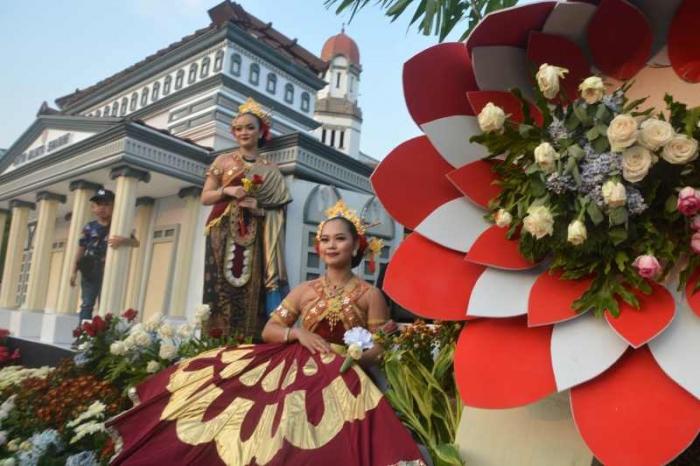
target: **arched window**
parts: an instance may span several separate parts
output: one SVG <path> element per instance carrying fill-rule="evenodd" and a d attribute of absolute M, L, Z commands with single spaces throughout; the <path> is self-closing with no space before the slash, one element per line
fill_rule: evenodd
<path fill-rule="evenodd" d="M 241 56 L 238 54 L 233 54 L 231 57 L 231 62 L 230 71 L 232 75 L 236 76 L 240 76 L 241 70 Z"/>
<path fill-rule="evenodd" d="M 116 101 L 112 104 L 112 109 L 111 116 L 113 117 L 117 117 L 118 115 L 119 107 L 119 103 L 120 102 Z"/>
<path fill-rule="evenodd" d="M 292 104 L 294 101 L 294 89 L 292 84 L 288 82 L 285 86 L 285 92 L 284 99 L 286 103 Z"/>
<path fill-rule="evenodd" d="M 303 92 L 301 96 L 301 110 L 307 113 L 310 109 L 310 97 L 309 93 L 305 92 Z"/>
<path fill-rule="evenodd" d="M 163 95 L 168 95 L 170 92 L 172 79 L 173 78 L 169 75 L 165 77 L 163 87 Z"/>
<path fill-rule="evenodd" d="M 120 116 L 124 116 L 126 114 L 128 106 L 128 99 L 127 97 L 123 97 L 121 101 L 120 112 L 119 111 Z"/>
<path fill-rule="evenodd" d="M 341 74 L 342 73 L 338 72 L 336 74 L 336 88 L 339 88 L 340 86 Z"/>
<path fill-rule="evenodd" d="M 180 90 L 178 89 L 182 88 L 184 77 L 184 70 L 179 70 L 176 75 L 175 84 L 175 90 Z"/>
<path fill-rule="evenodd" d="M 194 62 L 190 67 L 188 77 L 188 84 L 190 84 L 194 83 L 197 77 L 197 73 L 198 65 Z"/>
<path fill-rule="evenodd" d="M 202 64 L 200 72 L 200 78 L 204 78 L 208 76 L 209 72 L 210 64 L 210 59 L 209 57 L 205 57 L 202 62 Z"/>
<path fill-rule="evenodd" d="M 99 109 L 97 109 L 95 113 L 96 118 L 97 117 L 100 117 L 101 115 L 101 110 Z"/>
<path fill-rule="evenodd" d="M 156 81 L 153 85 L 151 99 L 152 102 L 156 101 L 160 96 L 160 82 Z"/>
<path fill-rule="evenodd" d="M 135 111 L 137 107 L 138 103 L 138 94 L 137 92 L 133 92 L 130 98 L 130 103 L 129 107 L 130 111 Z"/>
<path fill-rule="evenodd" d="M 270 93 L 274 94 L 276 91 L 277 78 L 275 74 L 271 73 L 270 72 L 267 76 L 267 81 L 266 90 Z"/>
<path fill-rule="evenodd" d="M 103 116 L 105 117 L 109 117 L 110 115 L 110 106 L 108 105 L 104 108 L 103 112 Z"/>
<path fill-rule="evenodd" d="M 142 90 L 141 98 L 141 102 L 140 103 L 142 108 L 148 104 L 149 91 L 149 89 L 150 88 L 146 87 Z"/>
<path fill-rule="evenodd" d="M 214 63 L 214 72 L 218 72 L 221 71 L 223 64 L 224 50 L 220 50 L 216 53 Z"/>
<path fill-rule="evenodd" d="M 253 63 L 250 67 L 249 78 L 249 82 L 254 85 L 258 85 L 259 81 L 260 69 L 259 65 L 255 63 Z"/>

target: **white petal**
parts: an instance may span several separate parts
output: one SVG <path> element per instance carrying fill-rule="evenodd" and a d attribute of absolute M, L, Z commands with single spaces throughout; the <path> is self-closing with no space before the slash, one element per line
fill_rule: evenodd
<path fill-rule="evenodd" d="M 548 17 L 542 29 L 543 33 L 565 37 L 578 45 L 586 55 L 590 57 L 587 42 L 587 27 L 597 7 L 588 3 L 578 2 L 558 2 Z"/>
<path fill-rule="evenodd" d="M 421 128 L 435 148 L 446 161 L 456 168 L 480 159 L 488 155 L 486 147 L 480 144 L 469 142 L 470 137 L 481 133 L 476 116 L 455 115 L 438 119 L 422 124 Z"/>
<path fill-rule="evenodd" d="M 467 252 L 474 242 L 490 225 L 484 218 L 483 210 L 471 203 L 464 196 L 445 203 L 429 214 L 415 229 L 418 233 L 443 246 L 461 252 Z"/>
<path fill-rule="evenodd" d="M 651 341 L 648 345 L 655 359 L 665 373 L 694 396 L 700 399 L 700 318 L 693 313 L 683 299 L 677 301 L 676 312 L 674 319 L 664 332 Z"/>
<path fill-rule="evenodd" d="M 558 391 L 562 391 L 589 380 L 601 374 L 616 362 L 629 345 L 613 331 L 604 319 L 596 317 L 589 312 L 575 319 L 554 325 L 550 345 L 552 366 Z"/>
<path fill-rule="evenodd" d="M 520 48 L 508 46 L 486 46 L 484 47 L 473 47 L 472 52 L 472 62 L 477 85 L 483 91 L 509 91 L 513 88 L 519 88 L 525 97 L 533 98 L 532 83 L 529 79 L 531 73 L 525 50 Z"/>
<path fill-rule="evenodd" d="M 509 271 L 491 268 L 487 268 L 478 279 L 471 294 L 467 312 L 467 316 L 478 317 L 505 318 L 527 314 L 529 295 L 532 287 L 538 276 L 544 272 L 542 266 L 526 271 Z"/>

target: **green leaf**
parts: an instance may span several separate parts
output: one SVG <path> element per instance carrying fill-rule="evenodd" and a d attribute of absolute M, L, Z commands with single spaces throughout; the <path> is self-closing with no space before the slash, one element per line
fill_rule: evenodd
<path fill-rule="evenodd" d="M 601 136 L 591 143 L 596 152 L 600 153 L 607 152 L 610 147 L 609 141 L 607 137 L 608 136 Z"/>
<path fill-rule="evenodd" d="M 625 270 L 626 266 L 629 261 L 629 256 L 623 251 L 618 251 L 615 256 L 615 261 L 618 267 L 618 270 L 622 271 Z"/>
<path fill-rule="evenodd" d="M 623 228 L 615 228 L 609 231 L 609 237 L 613 244 L 617 246 L 626 240 L 628 236 L 627 230 Z"/>
<path fill-rule="evenodd" d="M 437 466 L 461 466 L 465 464 L 461 457 L 457 448 L 454 444 L 440 444 L 434 446 L 431 451 L 433 458 Z"/>
<path fill-rule="evenodd" d="M 604 220 L 604 216 L 600 208 L 594 203 L 592 202 L 587 205 L 586 211 L 593 224 L 596 225 L 600 224 Z"/>
<path fill-rule="evenodd" d="M 627 221 L 628 217 L 628 213 L 626 207 L 618 207 L 613 209 L 609 213 L 609 221 L 611 226 L 624 225 Z"/>
<path fill-rule="evenodd" d="M 585 151 L 577 144 L 573 144 L 567 148 L 567 151 L 569 155 L 578 161 L 582 159 L 585 155 Z"/>
<path fill-rule="evenodd" d="M 677 211 L 678 197 L 676 194 L 670 194 L 666 200 L 664 205 L 664 209 L 666 213 L 674 213 Z"/>
<path fill-rule="evenodd" d="M 591 142 L 595 140 L 600 135 L 597 128 L 595 126 L 591 128 L 585 133 L 586 138 Z"/>

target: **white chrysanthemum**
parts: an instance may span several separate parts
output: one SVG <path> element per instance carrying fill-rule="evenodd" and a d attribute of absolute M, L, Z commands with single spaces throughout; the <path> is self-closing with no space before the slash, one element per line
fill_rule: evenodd
<path fill-rule="evenodd" d="M 177 355 L 177 347 L 171 344 L 163 343 L 160 347 L 159 352 L 159 356 L 163 359 L 170 360 L 174 359 Z"/>
<path fill-rule="evenodd" d="M 159 363 L 156 361 L 152 360 L 147 363 L 146 370 L 149 373 L 154 373 L 159 371 L 161 367 Z"/>
<path fill-rule="evenodd" d="M 373 345 L 372 334 L 366 329 L 362 327 L 353 327 L 345 332 L 343 338 L 344 342 L 348 347 L 354 344 L 358 344 L 362 350 L 370 349 Z"/>
<path fill-rule="evenodd" d="M 161 339 L 168 339 L 173 337 L 175 333 L 173 326 L 169 323 L 166 322 L 161 324 L 158 330 L 158 335 L 159 335 Z"/>

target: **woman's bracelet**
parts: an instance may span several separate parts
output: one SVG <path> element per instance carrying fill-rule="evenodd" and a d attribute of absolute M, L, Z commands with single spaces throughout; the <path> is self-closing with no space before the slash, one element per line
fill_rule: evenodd
<path fill-rule="evenodd" d="M 289 338 L 291 331 L 291 327 L 287 327 L 285 330 L 284 339 L 284 343 L 289 343 Z"/>

